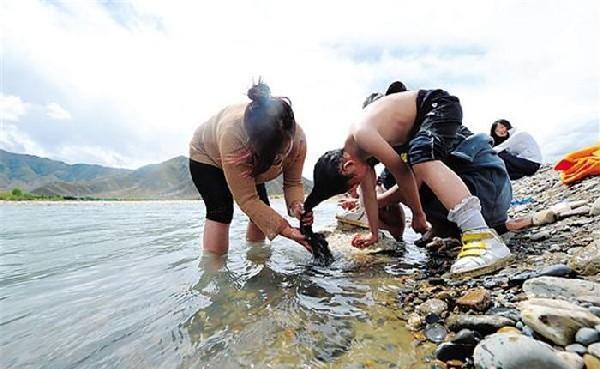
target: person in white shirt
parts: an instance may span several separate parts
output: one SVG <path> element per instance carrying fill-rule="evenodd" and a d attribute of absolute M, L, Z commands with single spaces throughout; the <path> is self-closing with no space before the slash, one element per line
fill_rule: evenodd
<path fill-rule="evenodd" d="M 542 162 L 541 149 L 531 134 L 513 128 L 510 122 L 504 119 L 499 119 L 492 124 L 490 134 L 494 141 L 494 145 L 493 149 L 504 162 L 511 181 L 527 176 L 531 176 L 539 169 Z"/>

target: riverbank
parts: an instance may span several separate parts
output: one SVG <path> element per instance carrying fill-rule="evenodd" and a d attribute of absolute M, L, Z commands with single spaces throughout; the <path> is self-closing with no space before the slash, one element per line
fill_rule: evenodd
<path fill-rule="evenodd" d="M 460 248 L 459 241 L 448 239 L 437 239 L 426 246 L 428 260 L 425 268 L 403 278 L 404 284 L 398 296 L 398 303 L 403 312 L 402 318 L 413 332 L 416 345 L 428 342 L 437 343 L 437 349 L 424 359 L 431 362 L 432 368 L 457 368 L 550 369 L 554 368 L 593 369 L 600 368 L 600 211 L 600 177 L 589 178 L 570 187 L 561 184 L 557 173 L 546 165 L 535 176 L 513 181 L 514 205 L 510 211 L 511 217 L 532 217 L 534 225 L 525 230 L 503 235 L 516 258 L 512 264 L 494 274 L 463 280 L 448 279 L 444 273 L 448 270 Z"/>

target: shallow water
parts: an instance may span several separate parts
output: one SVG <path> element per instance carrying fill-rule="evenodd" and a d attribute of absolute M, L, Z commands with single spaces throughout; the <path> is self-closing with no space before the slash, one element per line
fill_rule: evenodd
<path fill-rule="evenodd" d="M 336 262 L 330 267 L 312 267 L 310 255 L 301 247 L 279 237 L 271 245 L 245 243 L 246 218 L 238 209 L 231 229 L 230 252 L 225 258 L 202 255 L 200 243 L 204 210 L 202 202 L 112 202 L 0 203 L 0 368 L 238 368 L 426 368 L 420 362 L 424 352 L 431 352 L 431 346 L 413 348 L 411 335 L 401 322 L 396 295 L 401 282 L 398 276 L 409 272 L 423 260 L 423 256 L 409 241 L 404 252 L 369 255 L 354 252 L 346 245 L 331 244 Z M 315 229 L 334 223 L 335 205 L 330 203 L 317 208 Z M 283 202 L 277 199 L 273 205 L 283 213 Z M 415 239 L 409 232 L 405 239 Z"/>

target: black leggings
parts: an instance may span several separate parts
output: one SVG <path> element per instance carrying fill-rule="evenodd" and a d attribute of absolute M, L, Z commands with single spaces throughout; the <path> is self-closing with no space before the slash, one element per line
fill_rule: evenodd
<path fill-rule="evenodd" d="M 540 168 L 540 164 L 534 162 L 524 158 L 520 158 L 506 151 L 502 151 L 497 154 L 504 162 L 507 171 L 511 180 L 519 179 L 525 176 L 531 176 Z"/>
<path fill-rule="evenodd" d="M 224 224 L 230 224 L 232 220 L 234 209 L 233 198 L 222 169 L 216 167 L 208 164 L 200 163 L 190 159 L 189 162 L 189 167 L 192 179 L 204 201 L 206 209 L 206 218 Z M 265 185 L 257 183 L 256 187 L 259 197 L 265 204 L 270 205 Z"/>

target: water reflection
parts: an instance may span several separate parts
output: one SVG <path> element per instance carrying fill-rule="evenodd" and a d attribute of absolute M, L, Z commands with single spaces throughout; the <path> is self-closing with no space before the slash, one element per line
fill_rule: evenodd
<path fill-rule="evenodd" d="M 1 233 L 2 253 L 0 293 L 0 347 L 2 368 L 186 368 L 394 368 L 422 368 L 417 364 L 424 348 L 412 346 L 412 338 L 401 320 L 396 297 L 408 274 L 421 268 L 424 255 L 411 244 L 410 234 L 405 245 L 391 243 L 384 253 L 369 254 L 348 246 L 351 235 L 331 234 L 330 244 L 336 261 L 328 268 L 311 266 L 311 255 L 302 248 L 284 239 L 276 239 L 272 244 L 249 244 L 244 242 L 245 218 L 238 212 L 231 227 L 230 253 L 223 256 L 200 254 L 202 203 L 198 202 L 162 203 L 100 203 L 41 205 L 6 205 L 2 208 L 8 237 Z M 319 230 L 334 218 L 335 207 L 324 204 L 316 218 Z M 284 213 L 286 204 L 280 201 L 274 203 Z"/>
<path fill-rule="evenodd" d="M 412 363 L 416 361 L 415 350 L 407 344 L 411 339 L 400 318 L 394 296 L 402 281 L 387 277 L 389 272 L 415 268 L 421 258 L 413 256 L 400 258 L 407 252 L 404 246 L 378 254 L 354 254 L 344 246 L 333 243 L 337 261 L 330 267 L 313 266 L 307 258 L 282 257 L 276 244 L 249 244 L 224 256 L 206 254 L 201 257 L 198 269 L 199 279 L 191 288 L 209 301 L 206 306 L 202 306 L 187 319 L 183 325 L 194 348 L 194 354 L 181 367 L 189 367 L 300 367 L 353 367 L 357 358 L 374 367 L 393 367 L 400 362 Z M 379 352 L 379 356 L 365 355 L 364 350 Z"/>

